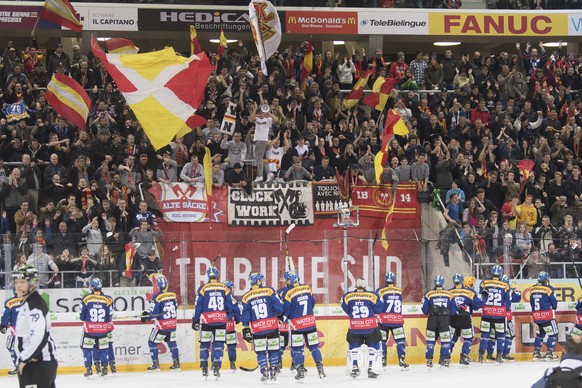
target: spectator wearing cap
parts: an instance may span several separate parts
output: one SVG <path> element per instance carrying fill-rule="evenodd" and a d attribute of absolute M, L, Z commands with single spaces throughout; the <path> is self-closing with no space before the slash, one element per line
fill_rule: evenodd
<path fill-rule="evenodd" d="M 73 53 L 71 57 L 71 68 L 74 70 L 78 70 L 80 67 L 81 62 L 86 61 L 84 62 L 88 62 L 88 60 L 87 56 L 81 53 L 80 46 L 78 45 L 73 45 L 72 47 Z"/>
<path fill-rule="evenodd" d="M 21 59 L 18 54 L 17 50 L 13 46 L 13 42 L 9 41 L 4 51 L 3 58 L 3 69 L 0 69 L 2 76 L 2 81 L 6 81 L 7 77 L 12 73 L 13 67 L 16 63 L 21 63 Z"/>
<path fill-rule="evenodd" d="M 170 183 L 178 181 L 178 172 L 177 165 L 176 161 L 171 159 L 171 154 L 169 151 L 165 151 L 162 156 L 162 161 L 157 169 L 156 174 L 157 180 L 162 183 Z"/>
<path fill-rule="evenodd" d="M 405 62 L 405 54 L 402 52 L 397 52 L 397 60 L 391 64 L 389 72 L 390 77 L 395 79 L 397 84 L 405 75 L 408 66 Z"/>
<path fill-rule="evenodd" d="M 50 78 L 56 72 L 59 67 L 63 68 L 67 72 L 71 67 L 71 61 L 68 55 L 63 51 L 63 47 L 61 43 L 57 43 L 54 53 L 50 55 L 47 59 L 47 72 Z"/>
<path fill-rule="evenodd" d="M 230 187 L 235 188 L 245 188 L 248 184 L 248 178 L 242 168 L 242 164 L 237 162 L 233 166 L 233 168 L 226 171 L 225 177 L 225 181 Z"/>

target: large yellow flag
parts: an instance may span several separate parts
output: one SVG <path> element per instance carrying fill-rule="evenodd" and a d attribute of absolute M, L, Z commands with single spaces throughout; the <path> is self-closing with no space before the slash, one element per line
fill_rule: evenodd
<path fill-rule="evenodd" d="M 96 39 L 92 37 L 91 48 L 96 57 L 100 59 L 112 77 L 146 133 L 155 149 L 159 149 L 170 143 L 174 136 L 186 134 L 206 121 L 195 113 L 204 96 L 205 87 L 212 67 L 206 55 L 202 53 L 187 58 L 177 55 L 172 47 L 153 52 L 134 54 L 105 54 L 101 49 Z"/>

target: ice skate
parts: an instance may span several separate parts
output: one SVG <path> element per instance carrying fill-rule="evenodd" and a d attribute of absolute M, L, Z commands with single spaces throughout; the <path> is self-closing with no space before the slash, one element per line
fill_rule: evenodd
<path fill-rule="evenodd" d="M 429 368 L 433 368 L 433 360 L 431 359 L 427 359 L 427 367 Z"/>
<path fill-rule="evenodd" d="M 402 354 L 399 358 L 399 365 L 401 369 L 402 370 L 404 371 L 409 369 L 409 364 L 405 362 L 405 356 L 403 355 Z"/>
<path fill-rule="evenodd" d="M 322 379 L 326 378 L 326 375 L 324 371 L 323 364 L 322 362 L 318 362 L 316 365 L 319 376 Z"/>
<path fill-rule="evenodd" d="M 449 368 L 450 364 L 450 359 L 446 358 L 448 359 L 443 359 L 441 365 L 441 366 L 445 368 Z"/>
<path fill-rule="evenodd" d="M 116 375 L 117 371 L 116 370 L 116 366 L 115 362 L 110 362 L 109 365 L 110 370 L 112 375 Z"/>
<path fill-rule="evenodd" d="M 307 371 L 303 365 L 299 365 L 296 369 L 297 375 L 296 373 L 295 379 L 299 381 L 305 378 L 306 373 Z"/>
<path fill-rule="evenodd" d="M 277 367 L 275 366 L 271 366 L 269 371 L 270 373 L 270 378 L 271 382 L 273 382 L 277 380 Z"/>
<path fill-rule="evenodd" d="M 99 376 L 100 374 L 101 376 L 101 364 L 99 362 L 95 362 L 94 364 L 95 370 L 95 375 Z"/>
<path fill-rule="evenodd" d="M 488 363 L 491 362 L 495 362 L 496 360 L 496 359 L 493 355 L 492 353 L 488 353 L 486 358 L 486 362 Z"/>
<path fill-rule="evenodd" d="M 511 362 L 515 361 L 515 358 L 511 356 L 508 354 L 503 354 L 502 356 L 504 361 L 507 362 Z"/>
<path fill-rule="evenodd" d="M 266 367 L 265 368 L 261 368 L 261 374 L 260 381 L 266 384 L 269 380 L 269 373 Z"/>
<path fill-rule="evenodd" d="M 213 376 L 215 377 L 215 381 L 216 379 L 217 381 L 220 376 L 220 367 L 218 363 L 216 362 L 214 362 L 212 366 Z"/>
<path fill-rule="evenodd" d="M 501 364 L 504 362 L 502 355 L 503 354 L 498 353 L 496 356 L 495 361 L 496 363 Z"/>
<path fill-rule="evenodd" d="M 352 369 L 350 376 L 355 379 L 356 378 L 360 375 L 360 369 L 356 366 L 355 365 Z"/>
<path fill-rule="evenodd" d="M 484 363 L 484 353 L 480 353 L 479 352 L 478 357 L 477 363 L 482 364 Z"/>
<path fill-rule="evenodd" d="M 466 366 L 470 365 L 470 363 L 468 359 L 468 356 L 464 354 L 461 354 L 460 361 L 460 365 L 462 366 Z"/>
<path fill-rule="evenodd" d="M 377 373 L 373 372 L 373 371 L 370 367 L 368 370 L 368 378 L 372 379 L 376 379 L 379 375 Z"/>
<path fill-rule="evenodd" d="M 546 353 L 545 357 L 545 361 L 551 362 L 554 361 L 558 361 L 558 356 L 554 355 L 552 351 L 548 350 Z"/>
<path fill-rule="evenodd" d="M 230 364 L 230 368 L 232 372 L 233 370 L 233 373 L 236 372 L 237 368 L 236 367 L 236 363 L 235 361 L 231 361 Z"/>
<path fill-rule="evenodd" d="M 544 358 L 541 354 L 539 349 L 535 349 L 533 355 L 533 362 L 540 361 L 544 360 Z"/>
<path fill-rule="evenodd" d="M 104 365 L 102 369 L 101 367 L 101 377 L 106 377 L 108 374 L 108 369 L 106 365 Z"/>
<path fill-rule="evenodd" d="M 15 365 L 14 369 L 8 372 L 8 376 L 17 376 L 18 374 L 18 369 Z"/>
<path fill-rule="evenodd" d="M 181 367 L 180 362 L 178 358 L 174 358 L 176 359 L 173 359 L 173 362 L 172 366 L 170 366 L 169 370 L 172 371 L 176 372 L 180 372 L 181 371 Z"/>
<path fill-rule="evenodd" d="M 89 378 L 93 375 L 92 369 L 91 367 L 87 367 L 85 373 L 84 372 L 84 377 Z"/>
<path fill-rule="evenodd" d="M 158 372 L 162 371 L 160 369 L 159 361 L 158 360 L 154 360 L 151 366 L 147 368 L 147 371 L 150 372 Z"/>
<path fill-rule="evenodd" d="M 384 369 L 387 365 L 387 360 L 385 356 L 383 356 L 382 359 L 382 366 Z"/>
<path fill-rule="evenodd" d="M 202 375 L 204 378 L 206 380 L 208 376 L 208 362 L 206 361 L 202 362 L 201 362 L 200 366 L 202 371 Z"/>

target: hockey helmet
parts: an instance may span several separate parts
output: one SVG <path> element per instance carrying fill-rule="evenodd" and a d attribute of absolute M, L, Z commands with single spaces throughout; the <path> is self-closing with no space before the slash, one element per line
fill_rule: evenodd
<path fill-rule="evenodd" d="M 163 276 L 158 276 L 156 279 L 156 283 L 160 291 L 165 291 L 168 287 L 168 283 L 167 279 Z"/>
<path fill-rule="evenodd" d="M 442 287 L 444 284 L 444 277 L 441 275 L 436 275 L 434 279 L 434 283 L 435 287 Z"/>
<path fill-rule="evenodd" d="M 97 278 L 93 278 L 90 283 L 90 288 L 96 291 L 100 291 L 102 288 L 102 283 L 101 279 Z"/>
<path fill-rule="evenodd" d="M 207 275 L 209 279 L 217 279 L 219 275 L 219 271 L 216 267 L 212 266 L 210 266 L 207 271 Z"/>
<path fill-rule="evenodd" d="M 255 285 L 264 280 L 264 276 L 262 273 L 258 272 L 254 272 L 249 275 L 249 280 L 251 284 L 251 285 Z"/>
<path fill-rule="evenodd" d="M 501 266 L 500 265 L 496 265 L 492 267 L 491 271 L 491 275 L 494 277 L 501 277 L 503 273 L 503 270 Z"/>
<path fill-rule="evenodd" d="M 283 276 L 284 279 L 292 284 L 299 282 L 299 278 L 298 274 L 294 271 L 286 271 Z"/>
<path fill-rule="evenodd" d="M 463 275 L 459 273 L 455 273 L 452 278 L 454 284 L 461 284 L 463 281 L 464 280 L 464 276 Z"/>
<path fill-rule="evenodd" d="M 387 272 L 385 275 L 384 279 L 386 284 L 394 284 L 396 279 L 396 277 L 395 273 L 391 272 Z"/>
<path fill-rule="evenodd" d="M 549 274 L 546 272 L 544 271 L 542 271 L 538 273 L 537 280 L 542 283 L 546 282 L 549 278 Z"/>

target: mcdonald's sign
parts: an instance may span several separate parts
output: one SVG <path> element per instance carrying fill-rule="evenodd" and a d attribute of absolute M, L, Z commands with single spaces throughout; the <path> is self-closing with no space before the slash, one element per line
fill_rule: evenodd
<path fill-rule="evenodd" d="M 286 33 L 299 34 L 358 34 L 358 16 L 357 12 L 328 12 L 294 11 L 286 11 L 285 15 L 286 29 Z"/>

